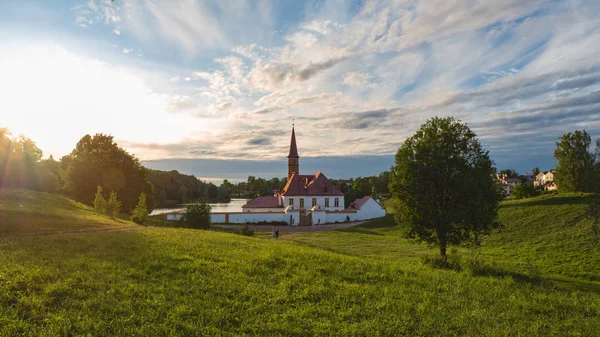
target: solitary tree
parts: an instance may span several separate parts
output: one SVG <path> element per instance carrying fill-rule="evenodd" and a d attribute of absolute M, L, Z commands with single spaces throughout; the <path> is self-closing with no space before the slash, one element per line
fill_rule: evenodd
<path fill-rule="evenodd" d="M 95 210 L 100 213 L 106 213 L 107 202 L 103 195 L 103 191 L 102 187 L 98 184 L 97 189 L 93 203 Z"/>
<path fill-rule="evenodd" d="M 111 216 L 114 220 L 119 215 L 122 205 L 122 203 L 118 200 L 116 191 L 111 191 L 109 197 L 107 204 L 106 209 L 107 214 Z"/>
<path fill-rule="evenodd" d="M 148 212 L 146 202 L 146 197 L 145 193 L 141 193 L 139 197 L 139 199 L 138 203 L 134 209 L 131 216 L 131 220 L 136 223 L 139 224 L 144 224 L 148 216 Z"/>
<path fill-rule="evenodd" d="M 189 205 L 188 204 L 186 212 L 183 217 L 183 222 L 185 226 L 190 228 L 205 229 L 209 229 L 211 225 L 211 216 L 210 218 L 211 207 L 205 199 L 201 199 L 197 202 Z"/>
<path fill-rule="evenodd" d="M 594 155 L 589 152 L 589 148 L 591 144 L 591 139 L 589 135 L 585 130 L 581 131 L 578 130 L 572 133 L 570 132 L 561 136 L 556 144 L 556 148 L 554 152 L 554 156 L 557 160 L 557 164 L 555 172 L 555 181 L 560 191 L 569 192 L 586 191 L 586 180 L 591 173 L 594 165 Z"/>
<path fill-rule="evenodd" d="M 397 153 L 390 175 L 390 190 L 395 200 L 394 211 L 396 220 L 400 224 L 405 236 L 438 245 L 441 257 L 445 260 L 447 244 L 457 244 L 469 239 L 476 240 L 480 234 L 488 233 L 499 224 L 496 220 L 499 201 L 501 197 L 494 176 L 493 163 L 489 157 L 488 151 L 483 150 L 474 133 L 465 125 L 451 117 L 443 118 L 436 117 L 427 121 L 413 136 L 407 139 Z"/>

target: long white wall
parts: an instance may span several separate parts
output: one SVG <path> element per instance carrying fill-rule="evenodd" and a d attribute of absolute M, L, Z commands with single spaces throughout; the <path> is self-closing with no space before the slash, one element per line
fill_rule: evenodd
<path fill-rule="evenodd" d="M 268 222 L 277 221 L 285 221 L 286 217 L 286 213 L 229 213 L 229 223 L 255 223 L 264 221 Z M 215 223 L 220 223 L 216 221 L 213 221 Z M 223 220 L 219 222 L 224 222 L 224 218 Z M 212 215 L 210 219 L 212 220 Z"/>

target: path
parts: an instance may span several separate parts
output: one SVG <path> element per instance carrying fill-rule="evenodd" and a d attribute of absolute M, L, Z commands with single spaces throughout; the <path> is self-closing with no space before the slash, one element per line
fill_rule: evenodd
<path fill-rule="evenodd" d="M 264 232 L 271 232 L 273 228 L 277 228 L 280 232 L 284 233 L 303 232 L 310 232 L 329 231 L 343 229 L 363 224 L 366 221 L 358 221 L 354 222 L 347 223 L 329 224 L 313 226 L 280 226 L 258 225 L 249 225 L 249 227 L 257 231 Z M 242 227 L 242 225 L 232 225 L 217 224 L 213 225 L 215 226 L 228 229 L 238 229 Z"/>

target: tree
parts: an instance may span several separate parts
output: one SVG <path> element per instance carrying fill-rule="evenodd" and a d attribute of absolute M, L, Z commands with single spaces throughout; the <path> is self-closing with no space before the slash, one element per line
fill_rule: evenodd
<path fill-rule="evenodd" d="M 501 175 L 505 175 L 509 178 L 516 178 L 518 177 L 518 173 L 515 170 L 511 169 L 502 169 L 499 174 Z"/>
<path fill-rule="evenodd" d="M 61 159 L 61 163 L 64 188 L 68 195 L 78 201 L 88 204 L 92 203 L 97 185 L 101 185 L 103 189 L 117 192 L 121 199 L 124 209 L 129 212 L 136 206 L 139 194 L 143 192 L 147 195 L 147 207 L 150 212 L 154 207 L 154 188 L 147 178 L 148 174 L 147 169 L 140 164 L 139 160 L 117 145 L 114 141 L 112 136 L 101 134 L 97 134 L 93 136 L 87 135 L 82 138 L 71 153 Z"/>
<path fill-rule="evenodd" d="M 122 205 L 121 201 L 119 201 L 117 197 L 117 193 L 115 191 L 111 191 L 107 202 L 106 209 L 106 213 L 114 219 L 117 218 L 120 212 Z"/>
<path fill-rule="evenodd" d="M 554 156 L 557 160 L 557 164 L 555 174 L 556 185 L 560 191 L 571 192 L 586 191 L 586 182 L 594 166 L 594 155 L 589 152 L 589 148 L 591 144 L 591 139 L 589 135 L 585 130 L 581 131 L 578 130 L 572 133 L 570 132 L 561 136 L 556 144 L 556 148 L 554 152 Z"/>
<path fill-rule="evenodd" d="M 395 200 L 394 211 L 396 220 L 400 225 L 405 236 L 439 246 L 440 256 L 446 260 L 447 244 L 457 244 L 470 239 L 477 242 L 479 235 L 488 233 L 494 228 L 499 227 L 496 217 L 501 196 L 495 180 L 493 165 L 488 152 L 483 150 L 475 134 L 465 125 L 451 117 L 443 118 L 436 117 L 427 121 L 413 136 L 407 139 L 398 151 L 395 158 L 395 164 L 390 173 L 390 190 Z"/>
<path fill-rule="evenodd" d="M 93 205 L 96 211 L 103 214 L 106 214 L 107 210 L 107 202 L 103 195 L 103 191 L 102 187 L 98 184 L 97 189 L 93 203 Z"/>
<path fill-rule="evenodd" d="M 532 170 L 532 174 L 535 176 L 536 176 L 540 173 L 540 169 L 537 167 L 536 167 Z"/>
<path fill-rule="evenodd" d="M 514 187 L 512 195 L 514 199 L 520 199 L 533 197 L 538 195 L 539 193 L 534 186 L 530 183 L 525 183 L 527 184 L 519 184 Z"/>
<path fill-rule="evenodd" d="M 183 222 L 185 226 L 190 228 L 205 229 L 209 229 L 211 225 L 211 215 L 210 217 L 211 207 L 205 199 L 201 199 L 197 202 L 189 205 L 188 204 L 186 212 L 183 217 Z"/>
<path fill-rule="evenodd" d="M 139 224 L 143 225 L 147 219 L 149 213 L 148 212 L 146 202 L 146 197 L 145 193 L 141 193 L 139 197 L 139 199 L 138 203 L 134 209 L 131 216 L 131 220 L 136 223 Z"/>

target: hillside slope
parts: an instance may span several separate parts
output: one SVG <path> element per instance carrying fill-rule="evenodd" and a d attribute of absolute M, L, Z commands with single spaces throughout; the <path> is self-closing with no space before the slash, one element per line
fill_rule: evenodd
<path fill-rule="evenodd" d="M 9 235 L 39 233 L 59 231 L 100 229 L 112 229 L 135 226 L 131 222 L 111 219 L 106 216 L 99 214 L 92 208 L 65 197 L 52 194 L 24 190 L 0 189 L 0 235 Z"/>
<path fill-rule="evenodd" d="M 290 235 L 288 240 L 252 238 L 228 233 L 170 228 L 150 228 L 133 231 L 0 238 L 0 336 L 28 335 L 159 336 L 221 335 L 302 336 L 322 335 L 399 336 L 529 335 L 590 336 L 600 331 L 600 294 L 597 289 L 583 290 L 562 290 L 552 285 L 507 277 L 474 277 L 467 273 L 433 269 L 420 263 L 417 254 L 395 259 L 384 248 L 396 249 L 396 257 L 414 249 L 426 253 L 428 248 L 398 238 L 390 217 L 340 232 L 319 233 L 319 241 L 308 246 L 312 235 Z M 56 214 L 62 221 L 55 222 L 59 227 L 65 220 L 75 219 L 73 226 L 88 217 L 95 226 L 103 222 L 90 209 L 59 197 L 19 194 L 24 210 L 37 209 L 22 203 L 32 199 L 32 204 L 47 208 L 43 214 Z"/>
<path fill-rule="evenodd" d="M 514 264 L 524 267 L 533 263 L 544 273 L 591 280 L 600 282 L 600 234 L 594 227 L 590 219 L 586 218 L 588 205 L 591 200 L 590 194 L 566 194 L 568 195 L 544 196 L 529 199 L 505 201 L 501 205 L 499 219 L 505 226 L 500 233 L 496 233 L 483 240 L 484 253 L 492 259 L 510 261 Z"/>

